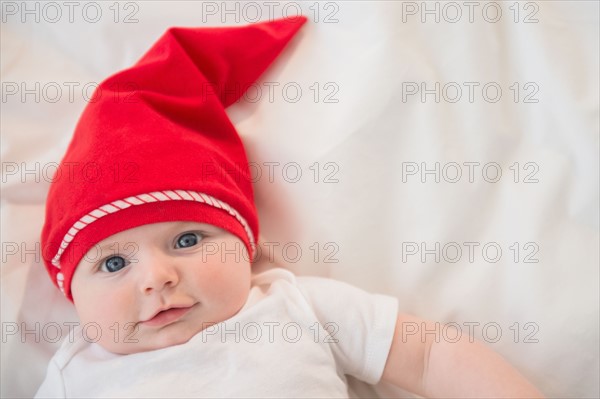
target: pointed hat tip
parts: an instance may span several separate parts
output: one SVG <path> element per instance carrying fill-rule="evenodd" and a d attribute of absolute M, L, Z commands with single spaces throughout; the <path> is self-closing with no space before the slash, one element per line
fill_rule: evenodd
<path fill-rule="evenodd" d="M 261 25 L 266 28 L 288 33 L 293 35 L 306 23 L 308 19 L 304 15 L 300 15 L 292 18 L 282 18 L 263 21 L 257 23 L 254 25 Z"/>

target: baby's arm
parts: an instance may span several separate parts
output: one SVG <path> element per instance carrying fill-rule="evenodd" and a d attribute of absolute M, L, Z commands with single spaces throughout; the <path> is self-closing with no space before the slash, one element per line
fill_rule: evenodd
<path fill-rule="evenodd" d="M 470 338 L 465 333 L 457 342 L 441 339 L 435 343 L 435 334 L 431 333 L 421 336 L 424 326 L 428 331 L 435 332 L 435 324 L 409 315 L 399 314 L 390 351 L 383 374 L 383 380 L 425 397 L 498 398 L 543 398 L 543 395 L 503 358 L 477 341 L 469 342 Z M 447 337 L 458 337 L 459 332 L 454 333 L 447 329 Z M 407 330 L 414 332 L 416 327 L 419 331 L 415 334 L 407 334 Z"/>

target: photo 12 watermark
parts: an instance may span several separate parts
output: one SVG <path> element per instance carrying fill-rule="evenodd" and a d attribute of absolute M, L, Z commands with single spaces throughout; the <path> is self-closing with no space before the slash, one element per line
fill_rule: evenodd
<path fill-rule="evenodd" d="M 422 1 L 418 2 L 412 1 L 402 1 L 401 19 L 403 23 L 445 23 L 449 24 L 466 23 L 472 24 L 478 22 L 493 24 L 506 20 L 516 23 L 535 24 L 540 23 L 539 14 L 540 8 L 538 2 L 526 1 L 504 1 L 500 2 L 488 1 Z"/>
<path fill-rule="evenodd" d="M 402 241 L 400 247 L 402 263 L 451 263 L 466 262 L 471 264 L 476 263 L 497 263 L 504 257 L 515 263 L 539 263 L 539 259 L 540 245 L 535 241 L 503 243 L 492 241 L 488 241 L 484 242 L 476 241 L 457 242 L 453 241 L 448 242 Z"/>
<path fill-rule="evenodd" d="M 299 2 L 291 1 L 201 1 L 201 23 L 254 23 L 262 21 L 271 21 L 277 19 L 289 20 L 294 21 L 303 15 L 313 23 L 336 24 L 340 22 L 340 10 L 345 2 L 327 1 L 301 1 Z"/>
<path fill-rule="evenodd" d="M 316 184 L 336 184 L 340 182 L 340 172 L 341 168 L 339 163 L 332 161 L 327 161 L 307 163 L 303 163 L 292 161 L 284 162 L 266 161 L 252 161 L 248 163 L 238 164 L 229 164 L 213 162 L 202 162 L 199 166 L 201 178 L 205 180 L 230 182 L 232 179 L 236 182 L 247 180 L 254 184 L 263 181 L 270 183 L 291 183 L 310 182 Z"/>
<path fill-rule="evenodd" d="M 340 90 L 338 83 L 334 81 L 301 83 L 293 81 L 280 82 L 274 81 L 263 81 L 259 83 L 255 82 L 241 82 L 216 84 L 207 82 L 202 84 L 200 92 L 202 100 L 205 101 L 211 97 L 219 99 L 228 104 L 228 97 L 232 99 L 236 102 L 243 102 L 256 103 L 260 101 L 267 101 L 273 103 L 281 101 L 287 103 L 297 103 L 304 98 L 309 102 L 331 104 L 335 104 L 340 102 L 338 94 Z"/>
<path fill-rule="evenodd" d="M 62 163 L 52 162 L 2 162 L 1 166 L 2 174 L 2 183 L 17 182 L 24 183 L 33 182 L 38 183 L 42 182 L 51 183 L 57 183 L 63 181 L 71 183 L 97 183 L 101 181 L 126 184 L 139 182 L 139 166 L 137 163 L 128 161 L 109 164 L 100 164 L 94 161 L 86 162 L 73 162 L 67 161 Z"/>
<path fill-rule="evenodd" d="M 12 22 L 29 23 L 44 23 L 53 24 L 66 22 L 71 23 L 87 23 L 94 24 L 105 21 L 130 24 L 139 22 L 140 6 L 144 2 L 122 1 L 0 1 L 2 23 Z"/>
<path fill-rule="evenodd" d="M 504 324 L 493 321 L 484 322 L 476 321 L 465 321 L 460 323 L 456 322 L 449 322 L 445 323 L 435 322 L 423 322 L 419 323 L 415 322 L 403 322 L 400 329 L 402 342 L 406 343 L 411 337 L 415 337 L 419 338 L 421 342 L 426 342 L 429 336 L 435 342 L 457 343 L 466 336 L 469 342 L 474 342 L 476 337 L 487 343 L 498 343 L 502 339 L 507 337 L 514 343 L 539 343 L 537 336 L 540 329 L 538 324 L 534 322 Z"/>
<path fill-rule="evenodd" d="M 450 82 L 436 82 L 415 81 L 411 82 L 402 82 L 401 89 L 403 103 L 418 101 L 422 103 L 474 103 L 478 102 L 489 103 L 498 103 L 504 96 L 516 103 L 539 103 L 538 95 L 540 90 L 540 85 L 536 82 L 531 81 L 525 82 L 514 82 L 509 85 L 504 85 L 498 82 L 491 81 L 483 82 L 474 81 Z"/>
<path fill-rule="evenodd" d="M 420 183 L 424 184 L 429 183 L 497 183 L 502 180 L 517 183 L 531 184 L 540 182 L 539 177 L 540 166 L 536 162 L 528 161 L 521 162 L 517 161 L 503 167 L 500 163 L 492 161 L 488 162 L 472 161 L 424 162 L 420 162 L 407 161 L 401 163 L 401 179 L 402 183 Z"/>

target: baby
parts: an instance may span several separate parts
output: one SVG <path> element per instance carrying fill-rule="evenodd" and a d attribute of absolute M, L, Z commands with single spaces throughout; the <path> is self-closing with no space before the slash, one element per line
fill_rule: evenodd
<path fill-rule="evenodd" d="M 104 80 L 82 115 L 60 167 L 70 167 L 69 179 L 56 179 L 50 189 L 42 238 L 45 264 L 52 280 L 74 304 L 81 323 L 54 356 L 36 397 L 348 397 L 347 374 L 372 384 L 383 380 L 419 395 L 437 397 L 541 397 L 540 393 L 497 354 L 465 336 L 456 342 L 435 342 L 434 335 L 406 334 L 406 325 L 434 330 L 433 323 L 399 313 L 396 298 L 368 293 L 341 282 L 315 277 L 298 277 L 279 267 L 256 273 L 258 222 L 246 155 L 241 141 L 225 110 L 263 73 L 306 21 L 302 17 L 233 28 L 170 28 L 135 65 Z"/>

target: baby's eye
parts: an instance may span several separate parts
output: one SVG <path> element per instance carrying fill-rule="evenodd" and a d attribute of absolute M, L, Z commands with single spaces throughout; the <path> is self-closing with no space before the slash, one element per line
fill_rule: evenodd
<path fill-rule="evenodd" d="M 176 242 L 176 248 L 184 248 L 191 247 L 197 245 L 200 240 L 201 240 L 201 236 L 199 234 L 195 233 L 185 233 L 180 236 L 179 237 Z"/>
<path fill-rule="evenodd" d="M 123 257 L 119 256 L 111 256 L 103 261 L 101 264 L 100 270 L 106 272 L 113 273 L 119 271 L 129 264 Z"/>

